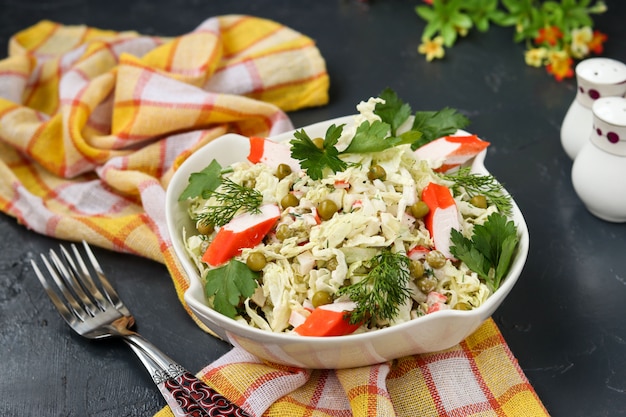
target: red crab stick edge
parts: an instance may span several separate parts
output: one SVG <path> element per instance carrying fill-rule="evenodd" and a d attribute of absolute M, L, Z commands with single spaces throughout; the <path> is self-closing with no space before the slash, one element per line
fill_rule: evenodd
<path fill-rule="evenodd" d="M 349 302 L 339 302 L 320 306 L 314 309 L 302 324 L 295 328 L 295 332 L 303 336 L 338 336 L 350 334 L 357 330 L 361 324 L 350 324 L 348 313 L 356 307 L 355 303 Z"/>
<path fill-rule="evenodd" d="M 260 207 L 260 213 L 244 213 L 235 217 L 228 223 L 219 229 L 206 251 L 202 256 L 202 260 L 212 266 L 218 266 L 228 261 L 235 256 L 240 254 L 243 248 L 250 248 L 258 245 L 273 227 L 280 216 L 280 210 L 278 206 L 274 204 L 268 204 Z"/>
<path fill-rule="evenodd" d="M 271 167 L 276 168 L 282 163 L 289 165 L 293 172 L 299 172 L 301 169 L 298 160 L 292 158 L 290 152 L 290 148 L 283 143 L 279 143 L 260 137 L 250 137 L 250 151 L 247 159 L 254 164 L 262 162 Z"/>
<path fill-rule="evenodd" d="M 461 165 L 477 155 L 491 144 L 480 139 L 475 135 L 467 135 L 465 136 L 447 136 L 439 138 L 422 146 L 415 151 L 415 155 L 422 159 L 427 159 L 433 161 L 443 161 L 441 166 L 433 170 L 440 172 L 445 172 Z"/>
<path fill-rule="evenodd" d="M 447 258 L 452 259 L 454 258 L 450 251 L 451 240 L 450 242 L 451 229 L 460 230 L 459 213 L 452 195 L 450 191 L 447 187 L 431 182 L 422 190 L 422 199 L 430 209 L 425 219 L 425 224 L 430 233 L 434 243 L 435 248 L 444 254 Z"/>

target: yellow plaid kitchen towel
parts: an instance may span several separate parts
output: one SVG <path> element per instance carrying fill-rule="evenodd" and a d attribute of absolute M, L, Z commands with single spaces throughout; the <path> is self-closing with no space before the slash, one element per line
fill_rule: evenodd
<path fill-rule="evenodd" d="M 284 111 L 327 104 L 329 80 L 324 61 L 311 39 L 280 24 L 251 16 L 230 15 L 210 18 L 189 33 L 170 38 L 146 36 L 133 32 L 117 32 L 44 21 L 11 37 L 8 57 L 0 62 L 0 209 L 34 231 L 65 240 L 85 240 L 94 245 L 147 257 L 167 265 L 181 301 L 188 282 L 174 255 L 165 224 L 164 191 L 175 168 L 197 148 L 228 131 L 264 137 L 293 128 Z M 237 347 L 199 373 L 202 378 L 255 416 L 539 416 L 547 414 L 491 319 L 461 345 L 437 354 L 421 355 L 371 367 L 335 371 L 305 370 L 264 363 Z M 158 416 L 170 415 L 169 408 L 164 408 Z"/>
<path fill-rule="evenodd" d="M 492 319 L 488 319 L 479 329 L 458 345 L 444 351 L 406 357 L 392 362 L 360 368 L 336 370 L 308 370 L 265 363 L 237 347 L 201 371 L 198 376 L 254 417 L 371 417 L 540 417 L 548 414 L 502 337 L 501 333 Z M 173 417 L 169 407 L 165 407 L 155 417 Z"/>
<path fill-rule="evenodd" d="M 140 255 L 167 264 L 180 299 L 187 286 L 186 278 L 175 258 L 166 229 L 164 210 L 165 189 L 173 172 L 188 155 L 209 141 L 228 132 L 264 136 L 293 129 L 285 111 L 327 104 L 329 80 L 324 60 L 312 39 L 276 22 L 251 16 L 228 15 L 208 19 L 191 32 L 172 38 L 144 36 L 134 32 L 117 32 L 82 26 L 66 26 L 49 21 L 43 21 L 14 35 L 10 40 L 8 57 L 0 62 L 0 209 L 32 230 L 65 240 L 82 240 L 108 249 Z"/>

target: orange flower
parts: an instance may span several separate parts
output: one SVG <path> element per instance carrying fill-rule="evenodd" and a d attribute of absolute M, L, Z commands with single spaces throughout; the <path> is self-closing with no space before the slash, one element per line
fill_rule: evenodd
<path fill-rule="evenodd" d="M 534 40 L 537 45 L 545 42 L 552 46 L 556 45 L 563 36 L 563 34 L 559 28 L 555 26 L 549 26 L 538 30 L 538 36 Z"/>
<path fill-rule="evenodd" d="M 601 54 L 603 51 L 603 43 L 608 39 L 607 35 L 597 30 L 593 32 L 593 36 L 591 40 L 588 44 L 589 50 L 596 54 Z"/>
<path fill-rule="evenodd" d="M 549 64 L 546 65 L 547 72 L 553 75 L 557 81 L 561 81 L 565 78 L 572 78 L 574 74 L 572 67 L 574 60 L 564 51 L 552 51 L 548 57 Z"/>
<path fill-rule="evenodd" d="M 424 0 L 424 2 L 430 5 L 434 4 L 433 3 L 433 0 Z"/>

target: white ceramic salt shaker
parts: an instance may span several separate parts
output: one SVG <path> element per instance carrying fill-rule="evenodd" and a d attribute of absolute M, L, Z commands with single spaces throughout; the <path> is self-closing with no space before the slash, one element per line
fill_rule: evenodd
<path fill-rule="evenodd" d="M 593 126 L 589 141 L 583 146 L 574 160 L 572 168 L 572 183 L 577 194 L 591 213 L 604 220 L 612 222 L 626 222 L 626 98 L 620 97 L 607 97 L 596 100 L 592 107 L 593 115 Z"/>
<path fill-rule="evenodd" d="M 568 156 L 573 159 L 590 137 L 593 119 L 592 106 L 596 100 L 603 97 L 622 96 L 626 95 L 626 64 L 609 58 L 598 58 L 582 60 L 575 68 L 577 83 L 577 93 L 575 99 L 570 106 L 561 125 L 561 143 Z"/>

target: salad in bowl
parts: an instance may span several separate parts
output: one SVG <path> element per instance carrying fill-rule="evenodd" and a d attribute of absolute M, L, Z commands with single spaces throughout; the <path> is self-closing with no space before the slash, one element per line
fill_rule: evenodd
<path fill-rule="evenodd" d="M 190 157 L 178 170 L 168 188 L 167 209 L 168 226 L 176 252 L 191 281 L 185 299 L 194 313 L 220 336 L 265 359 L 297 366 L 335 368 L 376 363 L 405 355 L 448 348 L 470 334 L 500 304 L 520 274 L 528 249 L 527 229 L 519 210 L 505 189 L 487 171 L 482 163 L 489 143 L 463 130 L 468 120 L 452 109 L 414 113 L 392 90 L 357 105 L 358 114 L 324 122 L 271 138 L 246 137 L 231 134 L 218 138 Z"/>

